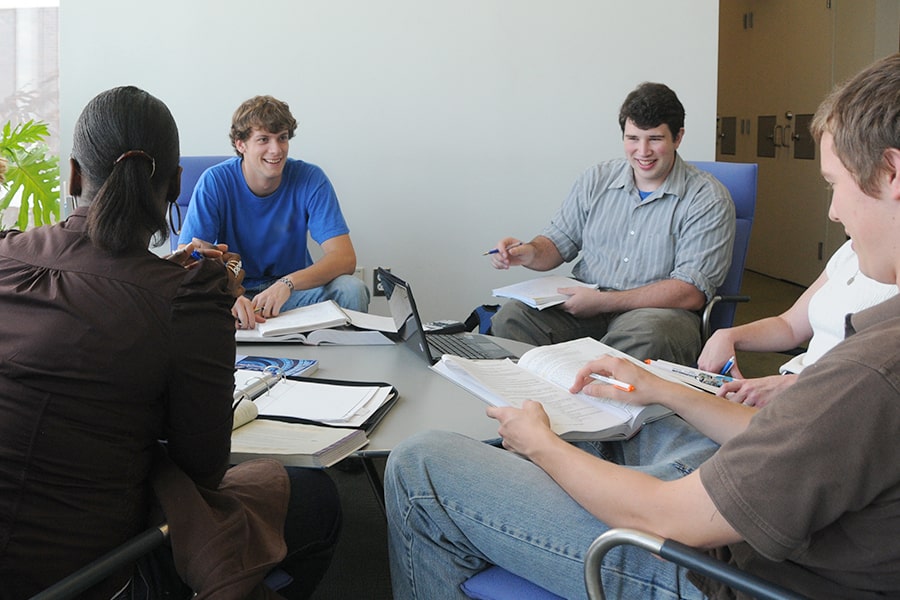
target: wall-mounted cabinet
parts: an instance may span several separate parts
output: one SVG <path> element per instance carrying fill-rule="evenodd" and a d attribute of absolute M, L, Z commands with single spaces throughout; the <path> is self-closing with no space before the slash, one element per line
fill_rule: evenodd
<path fill-rule="evenodd" d="M 828 220 L 829 197 L 820 175 L 817 152 L 808 130 L 811 116 L 832 86 L 880 57 L 900 49 L 900 0 L 792 0 L 786 3 L 761 0 L 725 0 L 720 2 L 718 107 L 719 123 L 717 159 L 736 162 L 755 162 L 759 164 L 759 186 L 757 210 L 748 259 L 749 269 L 808 286 L 820 273 L 829 257 L 845 239 L 843 227 Z M 731 140 L 725 124 L 731 122 L 737 123 Z"/>

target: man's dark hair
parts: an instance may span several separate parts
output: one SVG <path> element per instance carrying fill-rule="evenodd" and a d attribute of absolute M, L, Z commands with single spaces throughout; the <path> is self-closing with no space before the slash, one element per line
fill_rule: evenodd
<path fill-rule="evenodd" d="M 627 96 L 620 109 L 619 118 L 620 127 L 624 135 L 625 123 L 629 119 L 638 127 L 642 129 L 651 129 L 664 124 L 668 126 L 674 140 L 684 125 L 685 110 L 682 104 L 675 93 L 665 84 L 646 82 L 640 85 Z"/>

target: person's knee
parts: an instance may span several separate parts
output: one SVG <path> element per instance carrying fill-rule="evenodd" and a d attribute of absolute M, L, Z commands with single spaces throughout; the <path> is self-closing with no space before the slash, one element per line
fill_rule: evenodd
<path fill-rule="evenodd" d="M 602 341 L 607 344 L 640 359 L 661 359 L 684 364 L 692 364 L 696 359 L 701 347 L 700 322 L 697 315 L 688 311 L 676 309 L 637 309 L 623 314 L 617 317 Z"/>
<path fill-rule="evenodd" d="M 357 277 L 350 275 L 341 275 L 333 280 L 329 285 L 332 291 L 333 299 L 342 307 L 362 312 L 367 312 L 370 299 L 370 293 L 365 283 Z"/>
<path fill-rule="evenodd" d="M 398 444 L 390 453 L 386 463 L 384 477 L 385 489 L 389 494 L 391 490 L 402 490 L 419 487 L 428 479 L 428 472 L 434 460 L 438 460 L 455 455 L 455 449 L 458 445 L 460 436 L 450 432 L 434 430 L 415 433 Z"/>
<path fill-rule="evenodd" d="M 505 303 L 491 319 L 491 333 L 495 336 L 537 345 L 544 345 L 552 342 L 532 320 L 528 311 L 535 310 L 518 301 L 511 301 Z"/>

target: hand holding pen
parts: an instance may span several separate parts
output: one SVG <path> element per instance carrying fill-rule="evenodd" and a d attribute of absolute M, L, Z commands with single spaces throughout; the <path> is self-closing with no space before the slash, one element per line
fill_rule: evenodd
<path fill-rule="evenodd" d="M 191 243 L 183 246 L 172 253 L 164 257 L 164 259 L 174 262 L 188 269 L 193 268 L 202 260 L 206 258 L 220 258 L 227 247 L 223 245 L 219 247 L 195 238 Z"/>
<path fill-rule="evenodd" d="M 735 365 L 736 360 L 736 356 L 731 356 L 725 363 L 720 371 L 720 375 L 727 376 Z"/>
<path fill-rule="evenodd" d="M 529 245 L 515 238 L 503 238 L 494 248 L 483 253 L 484 256 L 490 256 L 492 265 L 496 269 L 506 270 L 511 266 L 523 264 L 525 258 L 530 255 L 529 251 Z"/>

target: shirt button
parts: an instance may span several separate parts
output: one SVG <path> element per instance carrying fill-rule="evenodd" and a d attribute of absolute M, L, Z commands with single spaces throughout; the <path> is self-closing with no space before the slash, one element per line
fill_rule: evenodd
<path fill-rule="evenodd" d="M 635 231 L 631 230 L 633 231 L 629 231 L 629 235 L 633 236 L 635 235 Z"/>
<path fill-rule="evenodd" d="M 630 259 L 627 257 L 626 256 L 623 260 L 623 262 L 628 263 Z"/>

